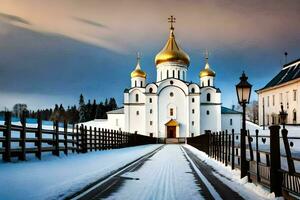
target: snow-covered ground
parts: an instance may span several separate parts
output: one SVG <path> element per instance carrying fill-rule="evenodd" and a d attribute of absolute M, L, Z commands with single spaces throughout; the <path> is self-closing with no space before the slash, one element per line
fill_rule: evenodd
<path fill-rule="evenodd" d="M 0 163 L 0 199 L 29 199 L 33 200 L 48 199 L 62 199 L 89 184 L 109 174 L 123 166 L 152 151 L 161 145 L 144 145 L 141 146 L 118 149 L 104 151 L 92 152 L 85 154 L 72 154 L 68 156 L 56 157 L 51 155 L 44 157 L 42 161 L 21 162 L 13 163 Z"/>
<path fill-rule="evenodd" d="M 185 147 L 189 149 L 191 151 L 199 158 L 214 169 L 217 173 L 214 173 L 215 176 L 219 178 L 222 182 L 228 185 L 233 190 L 240 194 L 243 198 L 251 200 L 255 200 L 259 199 L 263 200 L 268 199 L 275 199 L 275 197 L 274 193 L 271 194 L 261 186 L 256 186 L 255 184 L 247 182 L 247 177 L 243 178 L 245 179 L 240 179 L 240 171 L 238 170 L 231 170 L 231 166 L 225 167 L 225 165 L 217 161 L 212 158 L 208 157 L 208 155 L 189 145 L 185 145 Z"/>
<path fill-rule="evenodd" d="M 169 199 L 167 200 L 176 199 L 184 199 L 189 200 L 204 199 L 199 192 L 199 186 L 197 186 L 189 164 L 181 150 L 180 145 L 166 145 L 158 152 L 139 169 L 133 172 L 127 173 L 122 176 L 134 179 L 127 179 L 125 182 L 117 192 L 112 194 L 108 199 L 127 199 L 134 200 Z"/>

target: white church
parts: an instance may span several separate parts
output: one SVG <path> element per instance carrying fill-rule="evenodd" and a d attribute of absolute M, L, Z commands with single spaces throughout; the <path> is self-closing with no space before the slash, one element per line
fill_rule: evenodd
<path fill-rule="evenodd" d="M 136 67 L 131 73 L 131 87 L 124 90 L 124 107 L 119 109 L 107 112 L 108 120 L 95 120 L 93 124 L 99 127 L 118 130 L 161 138 L 183 138 L 196 136 L 205 133 L 206 130 L 214 131 L 229 130 L 233 129 L 240 130 L 241 126 L 241 113 L 228 108 L 222 107 L 221 96 L 221 90 L 215 86 L 215 81 L 216 73 L 210 68 L 207 54 L 204 68 L 200 70 L 198 83 L 193 83 L 187 80 L 187 74 L 189 69 L 190 59 L 188 55 L 180 48 L 175 39 L 174 29 L 173 24 L 175 19 L 172 15 L 169 21 L 171 24 L 169 37 L 163 49 L 156 55 L 155 60 L 156 70 L 157 74 L 155 82 L 148 83 L 146 79 L 147 75 L 141 68 L 139 55 L 138 57 Z"/>

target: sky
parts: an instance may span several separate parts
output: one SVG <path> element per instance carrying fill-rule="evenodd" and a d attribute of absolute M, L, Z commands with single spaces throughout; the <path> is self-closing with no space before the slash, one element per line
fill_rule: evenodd
<path fill-rule="evenodd" d="M 155 82 L 156 72 L 154 60 L 155 56 L 163 47 L 168 37 L 169 29 L 167 18 L 171 15 L 176 16 L 175 34 L 178 45 L 190 55 L 191 63 L 187 73 L 188 81 L 199 82 L 198 74 L 204 67 L 204 52 L 207 48 L 210 53 L 209 64 L 216 73 L 216 86 L 221 89 L 223 105 L 229 107 L 236 103 L 235 84 L 239 82 L 239 77 L 243 70 L 249 77 L 249 82 L 253 84 L 253 92 L 251 98 L 256 100 L 257 96 L 254 90 L 261 88 L 276 74 L 280 71 L 285 62 L 284 51 L 288 52 L 288 62 L 300 58 L 300 1 L 296 0 L 237 1 L 197 0 L 177 1 L 165 0 L 161 1 L 133 0 L 129 1 L 73 0 L 0 0 L 0 111 L 6 107 L 10 109 L 16 103 L 27 103 L 30 109 L 48 108 L 61 103 L 65 106 L 77 104 L 81 92 L 86 98 L 95 99 L 99 102 L 110 97 L 115 97 L 120 107 L 122 105 L 124 89 L 130 87 L 130 73 L 136 65 L 136 53 L 141 52 L 142 56 L 141 63 L 142 69 L 147 72 L 147 82 Z"/>

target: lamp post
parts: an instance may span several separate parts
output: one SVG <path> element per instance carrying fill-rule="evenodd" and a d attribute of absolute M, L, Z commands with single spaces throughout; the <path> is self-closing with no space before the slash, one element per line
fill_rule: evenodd
<path fill-rule="evenodd" d="M 236 86 L 236 90 L 239 104 L 242 106 L 243 110 L 242 128 L 240 138 L 241 163 L 240 161 L 241 168 L 241 178 L 247 176 L 248 166 L 246 159 L 246 112 L 246 104 L 248 104 L 249 103 L 252 85 L 247 81 L 248 77 L 246 76 L 244 72 L 243 72 L 241 78 L 240 76 L 240 81 Z"/>
<path fill-rule="evenodd" d="M 281 110 L 279 114 L 281 124 L 283 127 L 284 130 L 285 128 L 285 127 L 287 116 L 288 115 L 287 112 L 285 112 L 283 108 L 283 104 L 281 102 Z"/>

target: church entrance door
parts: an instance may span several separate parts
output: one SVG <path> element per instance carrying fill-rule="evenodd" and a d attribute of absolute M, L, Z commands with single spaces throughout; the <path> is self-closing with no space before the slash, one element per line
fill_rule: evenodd
<path fill-rule="evenodd" d="M 167 137 L 170 138 L 176 138 L 176 126 L 167 126 Z"/>

